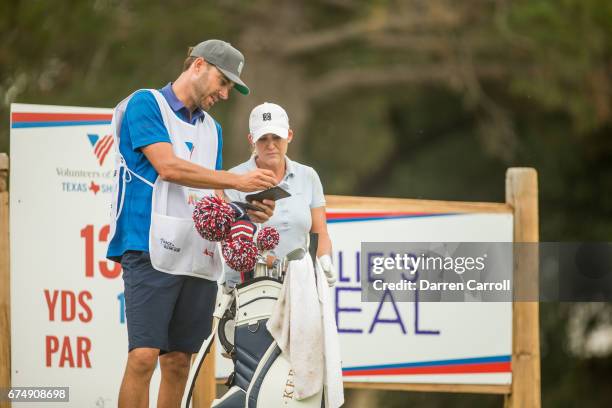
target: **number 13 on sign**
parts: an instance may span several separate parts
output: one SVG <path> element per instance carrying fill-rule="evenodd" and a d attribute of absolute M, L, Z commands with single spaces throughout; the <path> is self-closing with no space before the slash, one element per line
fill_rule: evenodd
<path fill-rule="evenodd" d="M 80 232 L 80 236 L 85 240 L 85 276 L 90 278 L 94 277 L 95 262 L 94 257 L 96 239 L 95 229 L 93 225 L 89 224 L 84 227 Z M 115 262 L 109 261 L 103 257 L 97 263 L 99 273 L 104 277 L 110 279 L 117 278 L 121 273 L 121 265 Z M 104 225 L 99 231 L 97 235 L 97 243 L 107 243 L 110 230 L 110 225 Z"/>

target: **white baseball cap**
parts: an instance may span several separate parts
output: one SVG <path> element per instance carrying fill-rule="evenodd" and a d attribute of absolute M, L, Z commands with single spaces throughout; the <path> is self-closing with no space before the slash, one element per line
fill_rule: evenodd
<path fill-rule="evenodd" d="M 257 141 L 259 138 L 269 133 L 277 135 L 284 139 L 288 139 L 289 127 L 289 120 L 286 112 L 280 105 L 266 102 L 255 107 L 251 112 L 249 120 L 249 129 L 253 139 L 253 142 Z"/>

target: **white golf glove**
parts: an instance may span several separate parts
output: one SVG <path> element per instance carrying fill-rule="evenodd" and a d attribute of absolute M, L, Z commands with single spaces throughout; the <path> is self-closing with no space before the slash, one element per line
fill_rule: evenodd
<path fill-rule="evenodd" d="M 325 254 L 318 258 L 319 262 L 324 273 L 329 287 L 333 287 L 336 281 L 337 277 L 336 271 L 331 259 L 330 255 Z"/>

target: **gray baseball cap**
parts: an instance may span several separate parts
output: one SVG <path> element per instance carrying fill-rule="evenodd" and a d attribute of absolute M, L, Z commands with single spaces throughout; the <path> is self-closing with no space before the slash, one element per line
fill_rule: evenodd
<path fill-rule="evenodd" d="M 230 43 L 220 40 L 212 39 L 204 41 L 193 47 L 190 56 L 203 58 L 208 62 L 214 65 L 230 80 L 234 83 L 237 90 L 244 95 L 248 95 L 250 91 L 247 85 L 240 79 L 240 75 L 244 66 L 244 57 L 242 53 L 235 48 Z"/>

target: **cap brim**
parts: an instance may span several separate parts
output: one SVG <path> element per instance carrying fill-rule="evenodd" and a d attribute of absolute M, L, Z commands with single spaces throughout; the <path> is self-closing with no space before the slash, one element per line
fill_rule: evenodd
<path fill-rule="evenodd" d="M 284 139 L 287 139 L 289 130 L 286 128 L 275 126 L 265 126 L 258 129 L 254 132 L 251 132 L 252 137 L 254 142 L 258 140 L 261 137 L 265 135 L 270 133 L 278 136 Z"/>
<path fill-rule="evenodd" d="M 217 67 L 228 79 L 234 83 L 234 88 L 239 92 L 244 95 L 249 95 L 250 91 L 248 87 L 239 77 L 228 71 L 217 66 Z"/>

